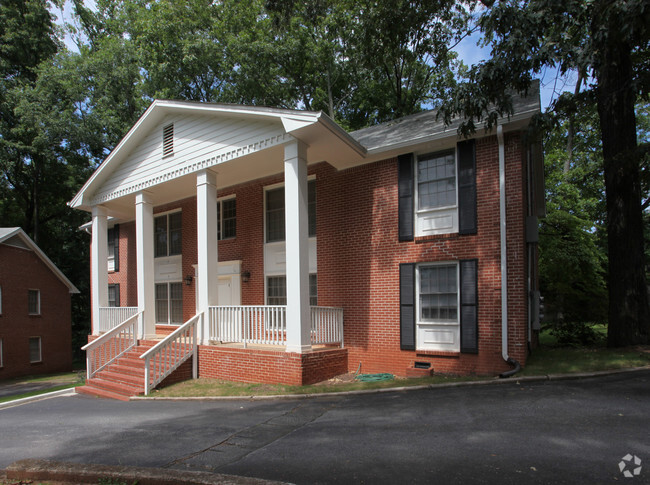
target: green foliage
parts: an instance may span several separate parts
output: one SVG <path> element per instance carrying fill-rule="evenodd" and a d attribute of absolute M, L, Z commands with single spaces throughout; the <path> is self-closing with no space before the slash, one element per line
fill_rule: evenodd
<path fill-rule="evenodd" d="M 549 333 L 555 338 L 558 345 L 562 346 L 583 347 L 595 344 L 602 340 L 603 336 L 594 330 L 591 324 L 584 322 L 562 321 L 558 321 L 548 326 Z"/>
<path fill-rule="evenodd" d="M 594 103 L 588 100 L 573 106 L 569 113 L 556 111 L 554 128 L 547 132 L 545 143 L 545 171 L 547 214 L 541 223 L 539 249 L 540 288 L 545 298 L 546 319 L 561 324 L 565 322 L 605 322 L 607 317 L 606 264 L 604 186 L 602 171 L 602 151 L 599 139 L 599 125 Z M 567 148 L 570 137 L 572 148 L 570 154 Z M 576 127 L 570 130 L 570 124 Z"/>

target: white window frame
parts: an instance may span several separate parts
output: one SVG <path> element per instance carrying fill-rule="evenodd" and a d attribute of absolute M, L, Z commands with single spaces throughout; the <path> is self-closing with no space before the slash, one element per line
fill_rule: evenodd
<path fill-rule="evenodd" d="M 120 307 L 119 289 L 120 285 L 119 283 L 111 283 L 109 284 L 108 285 L 108 307 Z M 114 301 L 115 305 L 111 305 L 110 294 L 110 289 L 112 288 L 117 289 L 117 294 L 114 296 L 116 297 Z"/>
<path fill-rule="evenodd" d="M 29 360 L 30 364 L 41 363 L 42 361 L 42 338 L 39 336 L 35 336 L 33 337 L 29 337 Z M 33 339 L 37 339 L 38 343 L 38 354 L 39 352 L 38 360 L 32 360 L 31 349 L 31 342 Z"/>
<path fill-rule="evenodd" d="M 222 197 L 217 199 L 217 203 L 218 207 L 217 212 L 219 216 L 217 222 L 217 238 L 219 241 L 223 240 L 227 240 L 236 239 L 237 228 L 237 215 L 235 215 L 235 235 L 224 238 L 223 236 L 224 232 L 223 227 L 223 203 L 233 200 L 235 201 L 235 214 L 237 214 L 237 209 L 236 194 L 231 195 Z"/>
<path fill-rule="evenodd" d="M 415 305 L 416 331 L 416 350 L 421 351 L 441 351 L 460 352 L 460 266 L 458 261 L 443 261 L 439 262 L 425 262 L 416 264 L 416 275 L 415 279 L 416 285 Z M 451 266 L 455 266 L 456 272 L 456 321 L 440 320 L 436 321 L 424 320 L 421 317 L 422 310 L 420 301 L 421 285 L 420 273 L 422 268 L 440 266 Z M 453 338 L 452 342 L 425 342 L 426 334 L 432 336 L 436 334 Z"/>
<path fill-rule="evenodd" d="M 418 154 L 414 158 L 414 215 L 415 233 L 416 237 L 441 234 L 456 233 L 459 231 L 458 218 L 458 151 L 454 146 L 446 149 Z M 432 208 L 419 209 L 419 188 L 418 165 L 420 160 L 454 152 L 455 176 L 455 203 L 451 205 Z"/>
<path fill-rule="evenodd" d="M 110 272 L 114 271 L 115 267 L 115 247 L 114 226 L 107 229 L 107 255 L 108 271 Z M 113 249 L 113 254 L 111 254 L 110 250 L 111 246 Z"/>
<path fill-rule="evenodd" d="M 182 256 L 182 241 L 183 237 L 182 230 L 182 209 L 175 209 L 168 211 L 154 214 L 154 245 L 153 250 L 155 259 L 162 258 L 171 258 L 178 257 Z M 170 237 L 169 216 L 177 213 L 181 213 L 181 253 L 172 255 L 170 255 Z M 167 217 L 167 246 L 166 255 L 162 255 L 158 256 L 155 256 L 157 240 L 156 242 L 155 220 L 160 217 Z"/>
<path fill-rule="evenodd" d="M 28 315 L 41 315 L 41 305 L 40 290 L 38 289 L 28 289 Z M 37 299 L 36 300 L 36 305 L 37 307 L 35 312 L 30 311 L 30 296 L 31 292 L 36 292 Z"/>
<path fill-rule="evenodd" d="M 269 242 L 267 239 L 267 192 L 281 188 L 284 188 L 285 184 L 283 181 L 279 183 L 273 184 L 264 187 L 263 196 L 263 200 L 264 244 L 271 244 L 286 243 L 286 220 L 285 223 L 285 239 Z M 308 176 L 308 184 L 316 181 L 316 175 Z M 318 207 L 318 190 L 316 186 L 316 207 Z M 309 240 L 317 238 L 317 231 L 313 236 L 308 236 Z M 318 220 L 317 211 L 316 209 L 316 221 Z M 286 198 L 285 200 L 285 211 L 286 209 Z M 309 225 L 309 219 L 308 221 L 308 227 Z"/>
<path fill-rule="evenodd" d="M 154 293 L 154 319 L 156 325 L 183 325 L 183 281 L 166 281 L 162 282 L 156 282 L 154 288 L 160 285 L 167 285 L 167 322 L 158 321 L 156 313 L 157 304 L 158 300 Z M 181 322 L 173 322 L 171 319 L 172 314 L 171 307 L 171 296 L 170 285 L 179 284 L 181 288 Z"/>
<path fill-rule="evenodd" d="M 317 306 L 318 300 L 317 302 L 318 294 L 317 290 L 318 286 L 317 273 L 309 273 L 309 280 L 312 276 L 316 277 L 316 294 L 314 295 L 311 294 L 311 281 L 309 281 L 309 294 L 310 306 Z M 286 274 L 269 274 L 265 276 L 265 298 L 264 300 L 266 305 L 268 302 L 268 279 L 276 277 L 285 277 L 285 290 L 286 288 Z M 316 298 L 316 305 L 312 305 L 311 302 L 312 298 Z M 284 306 L 288 305 L 288 300 L 287 302 Z M 285 299 L 287 298 L 285 294 Z"/>

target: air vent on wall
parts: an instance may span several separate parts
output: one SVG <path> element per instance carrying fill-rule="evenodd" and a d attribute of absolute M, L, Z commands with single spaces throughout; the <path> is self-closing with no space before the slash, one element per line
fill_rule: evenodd
<path fill-rule="evenodd" d="M 173 123 L 168 125 L 163 128 L 163 157 L 173 156 L 174 151 L 173 143 L 174 133 L 174 128 Z"/>

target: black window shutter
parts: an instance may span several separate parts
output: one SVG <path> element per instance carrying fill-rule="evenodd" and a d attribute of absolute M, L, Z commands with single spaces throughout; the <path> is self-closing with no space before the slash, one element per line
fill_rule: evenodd
<path fill-rule="evenodd" d="M 412 241 L 414 238 L 414 205 L 413 196 L 414 174 L 413 153 L 398 155 L 398 197 L 399 241 Z"/>
<path fill-rule="evenodd" d="M 115 224 L 113 230 L 114 257 L 114 271 L 117 272 L 119 271 L 119 224 Z M 119 286 L 117 290 L 119 292 Z"/>
<path fill-rule="evenodd" d="M 459 230 L 459 234 L 475 234 L 477 231 L 477 206 L 476 173 L 475 144 L 475 139 L 470 139 L 458 143 L 458 176 Z"/>
<path fill-rule="evenodd" d="M 478 260 L 460 260 L 460 322 L 461 344 L 461 352 L 466 353 L 478 353 Z"/>
<path fill-rule="evenodd" d="M 116 307 L 120 307 L 120 287 L 119 283 L 114 285 L 115 289 L 115 305 Z"/>
<path fill-rule="evenodd" d="M 415 350 L 415 264 L 407 263 L 409 264 L 400 264 L 400 348 L 403 350 Z"/>

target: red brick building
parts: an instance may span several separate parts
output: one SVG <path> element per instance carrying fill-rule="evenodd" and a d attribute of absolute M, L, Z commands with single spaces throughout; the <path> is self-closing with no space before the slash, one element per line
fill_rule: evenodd
<path fill-rule="evenodd" d="M 305 384 L 357 369 L 364 373 L 387 372 L 402 376 L 423 372 L 497 374 L 524 364 L 535 335 L 537 286 L 536 219 L 544 213 L 542 147 L 526 137 L 530 118 L 540 110 L 537 94 L 515 102 L 515 113 L 487 135 L 481 126 L 473 138 L 459 139 L 454 126 L 446 127 L 430 111 L 348 134 L 322 113 L 156 100 L 71 202 L 71 206 L 92 212 L 93 339 L 126 338 L 113 328 L 122 322 L 146 349 L 184 325 L 180 333 L 196 335 L 195 357 L 167 357 L 177 363 L 160 365 L 158 381 L 169 375 L 185 358 L 191 359 L 171 376 L 189 376 L 193 361 L 196 375 L 243 381 Z M 163 349 L 181 345 L 173 334 L 148 354 L 150 360 Z"/>
<path fill-rule="evenodd" d="M 77 289 L 52 262 L 20 228 L 0 228 L 0 379 L 28 375 L 70 371 L 72 367 L 71 324 L 71 293 L 78 293 Z"/>

